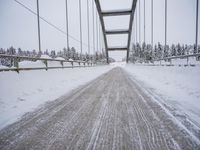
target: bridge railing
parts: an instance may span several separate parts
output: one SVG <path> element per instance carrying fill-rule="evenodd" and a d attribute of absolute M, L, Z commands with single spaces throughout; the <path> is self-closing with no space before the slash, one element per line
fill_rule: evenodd
<path fill-rule="evenodd" d="M 8 58 L 12 60 L 14 64 L 14 67 L 6 68 L 0 68 L 0 72 L 3 71 L 15 71 L 19 73 L 20 70 L 40 70 L 44 69 L 46 70 L 50 69 L 67 68 L 84 67 L 88 66 L 93 66 L 93 63 L 88 61 L 72 60 L 65 60 L 49 58 L 41 58 L 25 56 L 11 55 L 4 54 L 0 54 L 0 59 L 3 58 Z M 30 61 L 36 61 L 38 60 L 42 61 L 45 66 L 46 67 L 20 67 L 19 62 L 23 60 Z M 48 62 L 60 62 L 60 66 L 48 66 Z M 67 66 L 66 66 L 63 64 L 66 63 L 71 64 Z M 75 65 L 76 62 L 79 65 Z"/>
<path fill-rule="evenodd" d="M 186 64 L 184 65 L 188 66 L 189 64 L 189 58 L 193 58 L 191 57 L 195 58 L 193 57 L 197 58 L 195 59 L 199 61 L 200 57 L 199 59 L 200 55 L 200 53 L 196 53 L 198 54 L 191 54 L 185 55 L 173 56 L 167 57 L 160 59 L 153 60 L 155 61 L 153 62 L 159 61 L 161 65 L 162 62 L 160 61 L 166 61 L 170 63 L 169 65 L 173 65 L 172 62 L 172 60 L 177 59 L 186 59 Z"/>

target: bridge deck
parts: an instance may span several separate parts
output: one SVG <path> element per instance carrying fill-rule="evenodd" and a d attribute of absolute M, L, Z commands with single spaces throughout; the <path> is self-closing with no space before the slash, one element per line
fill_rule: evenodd
<path fill-rule="evenodd" d="M 199 149 L 198 145 L 191 139 L 183 129 L 179 127 L 167 113 L 155 102 L 142 92 L 142 91 L 129 77 L 127 73 L 120 68 L 116 68 L 101 76 L 92 82 L 72 92 L 72 93 L 46 105 L 47 106 L 25 116 L 18 122 L 1 131 L 0 134 L 0 149 L 81 149 L 163 149 Z"/>

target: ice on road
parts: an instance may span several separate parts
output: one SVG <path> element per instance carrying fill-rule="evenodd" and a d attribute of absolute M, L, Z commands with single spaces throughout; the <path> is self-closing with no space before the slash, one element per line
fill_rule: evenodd
<path fill-rule="evenodd" d="M 167 113 L 160 104 L 153 100 L 146 94 L 141 89 L 122 68 L 117 67 L 84 86 L 81 87 L 74 91 L 69 95 L 48 103 L 45 107 L 38 110 L 25 116 L 19 121 L 0 131 L 0 149 L 55 149 L 114 149 L 142 149 L 162 150 L 173 149 L 200 149 L 199 139 L 191 136 L 188 131 L 175 121 L 174 118 Z"/>

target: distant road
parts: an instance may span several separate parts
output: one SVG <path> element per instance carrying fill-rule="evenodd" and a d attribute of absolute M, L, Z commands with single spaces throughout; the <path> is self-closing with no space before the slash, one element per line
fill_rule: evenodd
<path fill-rule="evenodd" d="M 113 69 L 112 70 L 86 85 L 81 87 L 70 94 L 48 104 L 44 107 L 32 113 L 26 115 L 19 121 L 0 131 L 0 149 L 33 149 L 37 150 L 44 149 L 49 149 L 53 150 L 58 149 L 81 149 L 114 150 L 118 149 L 151 150 L 192 149 L 200 149 L 200 146 L 198 140 L 191 137 L 186 130 L 186 129 L 179 124 L 167 113 L 163 110 L 161 106 L 151 99 L 130 79 L 128 75 L 123 69 L 118 67 Z"/>

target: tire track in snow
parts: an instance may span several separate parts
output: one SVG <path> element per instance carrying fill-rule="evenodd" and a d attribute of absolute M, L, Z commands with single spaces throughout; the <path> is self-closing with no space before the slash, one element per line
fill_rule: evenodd
<path fill-rule="evenodd" d="M 83 106 L 76 112 L 75 116 L 73 116 L 71 120 L 67 120 L 68 123 L 65 124 L 65 128 L 63 128 L 63 131 L 58 134 L 57 133 L 57 138 L 53 140 L 54 141 L 50 144 L 48 144 L 49 146 L 48 145 L 49 149 L 53 143 L 59 138 L 61 139 L 66 137 L 64 136 L 67 135 L 68 138 L 70 134 L 76 125 L 78 125 L 78 126 L 75 130 L 76 130 L 72 136 L 71 137 L 73 138 L 70 138 L 66 139 L 70 142 L 66 145 L 69 145 L 65 148 L 70 147 L 70 145 L 73 145 L 73 143 L 72 141 L 76 138 L 76 134 L 81 127 L 83 127 L 84 123 L 88 122 L 89 121 L 88 118 L 84 121 L 83 119 L 84 115 L 92 109 L 95 106 L 91 107 L 91 104 L 97 101 L 92 101 L 96 99 L 96 95 L 93 95 L 89 97 L 84 105 L 84 108 Z M 90 89 L 92 89 L 91 93 L 95 92 L 102 93 L 103 91 L 101 86 L 106 84 L 103 82 L 95 82 L 99 85 L 98 86 L 97 88 L 93 88 L 97 86 L 94 84 L 93 83 Z M 81 99 L 83 98 L 79 97 L 77 98 Z M 80 123 L 80 119 L 81 120 L 81 124 Z M 104 86 L 103 90 L 105 88 Z M 97 105 L 97 103 L 94 104 Z M 91 118 L 90 116 L 89 120 Z M 64 132 L 65 134 L 63 134 Z"/>
<path fill-rule="evenodd" d="M 150 116 L 157 116 L 155 117 L 160 119 L 158 120 L 161 124 L 161 129 L 166 130 L 162 133 L 169 136 L 171 140 L 166 140 L 167 145 L 171 146 L 172 145 L 176 146 L 173 148 L 176 149 L 200 149 L 200 147 L 199 140 L 196 140 L 196 138 L 193 138 L 193 134 L 192 136 L 185 127 L 178 122 L 177 121 L 162 105 L 156 100 L 154 99 L 158 97 L 153 97 L 156 95 L 152 92 L 148 93 L 147 90 L 142 87 L 135 79 L 131 78 L 130 80 L 134 81 L 133 82 L 132 86 L 137 92 L 142 98 L 141 100 L 145 101 L 145 102 L 149 107 L 149 109 L 154 113 Z M 127 77 L 130 78 L 130 77 L 131 76 Z M 152 121 L 149 122 L 152 123 Z"/>
<path fill-rule="evenodd" d="M 94 128 L 91 130 L 93 130 L 92 135 L 90 140 L 90 144 L 89 142 L 87 149 L 95 149 L 97 141 L 98 141 L 100 132 L 102 128 L 103 122 L 102 120 L 104 119 L 108 108 L 108 101 L 110 94 L 111 91 L 113 86 L 111 86 L 110 87 L 105 95 L 103 95 L 103 104 L 101 108 L 100 114 L 97 119 L 94 125 Z M 113 85 L 113 81 L 112 84 Z"/>
<path fill-rule="evenodd" d="M 155 120 L 158 118 L 151 114 L 150 108 L 149 110 L 148 108 L 147 110 L 146 105 L 147 107 L 146 102 L 144 102 L 139 92 L 134 88 L 135 93 L 133 93 L 136 100 L 134 104 L 136 104 L 133 106 L 135 111 L 138 115 L 138 120 L 141 121 L 141 117 L 144 123 L 141 124 L 145 124 L 147 128 L 147 132 L 151 131 L 149 132 L 151 133 L 146 135 L 150 135 L 149 136 L 147 140 L 148 140 L 148 147 L 144 149 L 170 149 L 168 145 L 170 143 L 166 144 L 166 139 L 168 139 L 168 137 L 163 134 L 160 133 L 159 130 L 156 129 L 152 123 L 155 118 Z M 151 121 L 148 117 L 150 113 L 154 118 L 153 117 Z M 173 149 L 176 148 L 174 145 Z M 130 88 L 128 89 L 134 89 L 132 88 L 128 87 Z M 146 138 L 146 136 L 142 137 L 145 138 Z M 172 143 L 171 147 L 173 145 Z M 159 141 L 160 140 L 162 141 Z"/>

